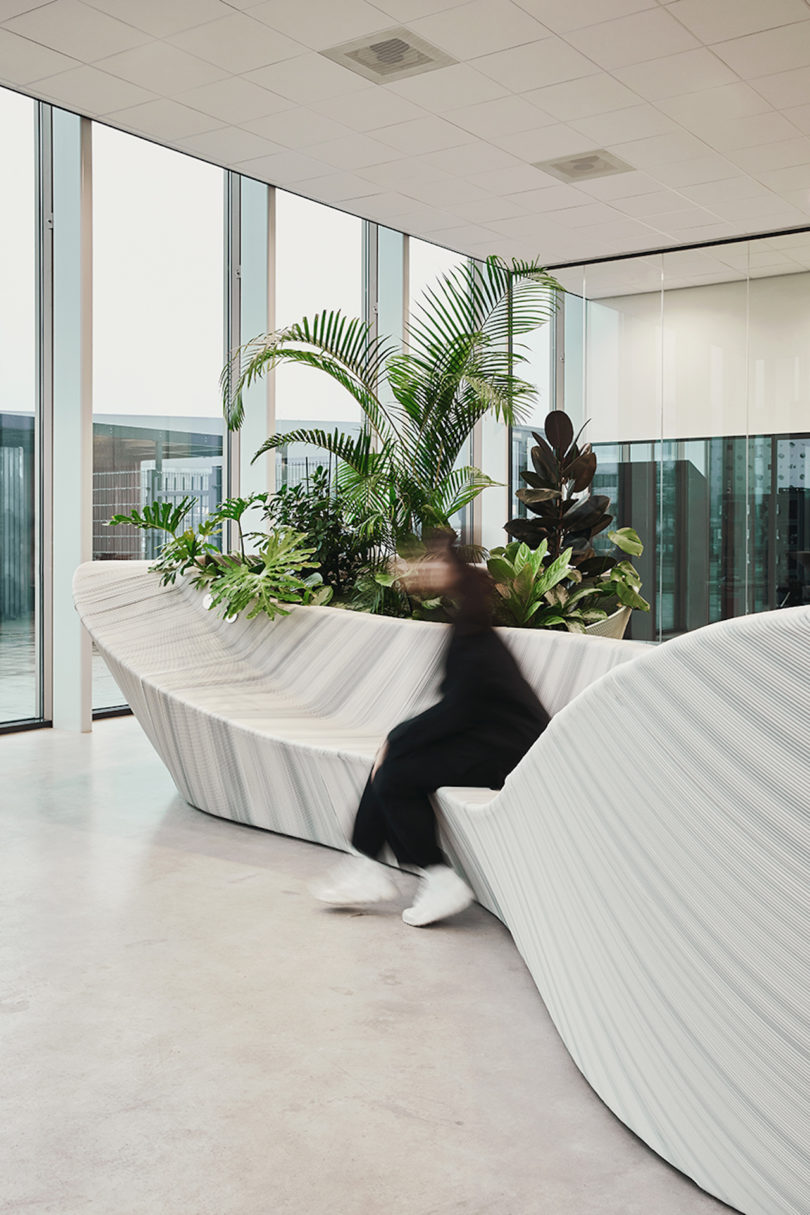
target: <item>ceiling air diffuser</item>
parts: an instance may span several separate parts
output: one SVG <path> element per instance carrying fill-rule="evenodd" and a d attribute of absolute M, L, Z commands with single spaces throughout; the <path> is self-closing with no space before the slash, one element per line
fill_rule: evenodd
<path fill-rule="evenodd" d="M 347 68 L 376 83 L 387 83 L 454 64 L 454 59 L 406 29 L 400 27 L 377 32 L 321 52 L 327 58 Z"/>
<path fill-rule="evenodd" d="M 598 178 L 634 170 L 634 166 L 630 165 L 611 153 L 604 150 L 597 150 L 572 156 L 539 162 L 534 162 L 534 166 L 564 182 L 571 183 Z"/>

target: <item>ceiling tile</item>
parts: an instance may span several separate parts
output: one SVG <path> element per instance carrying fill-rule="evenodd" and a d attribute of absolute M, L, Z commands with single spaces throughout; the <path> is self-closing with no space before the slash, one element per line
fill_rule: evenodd
<path fill-rule="evenodd" d="M 804 0 L 769 0 L 764 4 L 759 0 L 706 0 L 677 0 L 668 5 L 668 12 L 684 25 L 704 43 L 709 44 L 758 32 L 805 19 L 808 14 Z"/>
<path fill-rule="evenodd" d="M 609 69 L 623 67 L 699 47 L 698 40 L 661 8 L 656 8 L 570 32 L 566 37 L 576 48 L 602 66 Z"/>
<path fill-rule="evenodd" d="M 688 232 L 692 229 L 715 223 L 718 217 L 712 211 L 699 207 L 695 207 L 691 209 L 679 209 L 675 211 L 658 214 L 653 217 L 649 217 L 649 222 L 661 230 L 671 234 L 673 233 Z"/>
<path fill-rule="evenodd" d="M 363 168 L 362 176 L 367 179 L 389 189 L 404 190 L 412 180 L 430 181 L 435 180 L 448 180 L 448 175 L 437 169 L 434 164 L 428 164 L 420 157 L 398 157 L 388 162 Z"/>
<path fill-rule="evenodd" d="M 750 80 L 783 71 L 810 66 L 810 11 L 807 20 L 739 38 L 715 44 L 712 49 L 717 55 L 742 77 Z"/>
<path fill-rule="evenodd" d="M 423 159 L 437 168 L 452 175 L 462 176 L 480 172 L 511 169 L 517 164 L 515 157 L 498 147 L 484 141 L 474 141 L 466 144 L 425 155 Z"/>
<path fill-rule="evenodd" d="M 793 191 L 810 189 L 810 166 L 809 164 L 773 170 L 768 170 L 759 174 L 759 181 L 768 188 L 782 195 L 788 191 Z"/>
<path fill-rule="evenodd" d="M 562 122 L 621 109 L 639 102 L 638 96 L 615 78 L 604 72 L 574 80 L 535 89 L 524 94 L 525 98 Z"/>
<path fill-rule="evenodd" d="M 612 206 L 604 203 L 591 202 L 584 205 L 548 212 L 545 218 L 563 228 L 578 228 L 609 224 L 616 219 L 616 213 Z"/>
<path fill-rule="evenodd" d="M 228 78 L 179 94 L 178 99 L 188 106 L 235 125 L 278 112 L 287 106 L 286 100 L 244 79 L 237 77 Z"/>
<path fill-rule="evenodd" d="M 376 194 L 378 187 L 373 183 L 366 181 L 360 176 L 343 171 L 331 173 L 322 177 L 308 179 L 306 187 L 307 195 L 319 201 L 330 203 L 335 202 L 341 202 L 347 199 Z"/>
<path fill-rule="evenodd" d="M 764 143 L 760 146 L 743 148 L 729 153 L 729 158 L 748 173 L 758 177 L 762 171 L 787 168 L 797 165 L 810 164 L 810 138 L 799 137 L 776 142 Z"/>
<path fill-rule="evenodd" d="M 608 201 L 614 199 L 622 198 L 651 193 L 660 188 L 660 183 L 650 176 L 640 172 L 634 171 L 581 182 L 578 188 L 588 195 Z"/>
<path fill-rule="evenodd" d="M 734 198 L 767 197 L 769 193 L 768 189 L 762 184 L 747 177 L 740 175 L 726 180 L 681 187 L 680 192 L 698 204 L 709 207 Z"/>
<path fill-rule="evenodd" d="M 390 146 L 361 133 L 352 133 L 348 136 L 314 145 L 308 149 L 308 154 L 336 167 L 353 170 L 376 164 L 388 162 L 396 157 L 396 153 Z"/>
<path fill-rule="evenodd" d="M 650 105 L 640 104 L 616 111 L 573 121 L 571 125 L 580 132 L 589 137 L 594 147 L 675 132 L 679 130 L 678 126 L 669 118 Z"/>
<path fill-rule="evenodd" d="M 169 93 L 173 96 L 189 89 L 221 80 L 226 75 L 223 70 L 201 60 L 163 42 L 155 41 L 141 47 L 111 56 L 100 61 L 97 66 L 110 73 L 159 94 Z"/>
<path fill-rule="evenodd" d="M 549 85 L 595 74 L 598 70 L 594 63 L 559 38 L 550 37 L 512 49 L 480 57 L 474 61 L 474 66 L 483 73 L 507 87 L 510 91 L 518 93 L 536 89 L 542 84 Z"/>
<path fill-rule="evenodd" d="M 443 10 L 462 6 L 467 0 L 374 0 L 375 7 L 401 22 L 409 22 Z"/>
<path fill-rule="evenodd" d="M 310 108 L 327 115 L 355 130 L 366 131 L 426 116 L 423 108 L 383 87 L 371 85 L 366 81 L 366 87 L 341 97 L 313 102 Z"/>
<path fill-rule="evenodd" d="M 124 128 L 170 142 L 211 129 L 217 125 L 217 120 L 170 99 L 159 99 L 107 114 L 110 120 Z"/>
<path fill-rule="evenodd" d="M 659 214 L 672 213 L 680 209 L 691 210 L 693 206 L 692 202 L 674 191 L 660 190 L 645 194 L 613 200 L 613 206 L 618 210 L 626 214 L 639 217 L 651 217 Z"/>
<path fill-rule="evenodd" d="M 706 145 L 689 133 L 680 131 L 650 138 L 619 142 L 610 145 L 611 150 L 635 167 L 645 169 L 662 164 L 671 164 L 692 159 L 706 150 Z"/>
<path fill-rule="evenodd" d="M 471 175 L 468 180 L 486 192 L 509 196 L 521 192 L 560 184 L 556 179 L 526 163 L 505 171 L 476 173 Z"/>
<path fill-rule="evenodd" d="M 463 218 L 473 222 L 486 224 L 494 220 L 499 220 L 511 218 L 526 214 L 526 208 L 520 206 L 518 202 L 505 198 L 487 197 L 470 202 L 463 202 L 456 205 L 453 210 Z"/>
<path fill-rule="evenodd" d="M 440 229 L 442 245 L 452 250 L 456 250 L 465 255 L 471 244 L 495 240 L 496 236 L 483 226 L 467 225 L 459 225 Z"/>
<path fill-rule="evenodd" d="M 767 76 L 761 76 L 756 79 L 755 86 L 757 91 L 778 109 L 803 105 L 810 96 L 810 67 L 804 67 Z"/>
<path fill-rule="evenodd" d="M 554 123 L 555 119 L 543 113 L 525 97 L 506 96 L 495 100 L 450 110 L 445 113 L 447 120 L 483 138 L 491 138 L 498 135 L 506 135 Z"/>
<path fill-rule="evenodd" d="M 229 126 L 181 139 L 178 145 L 194 154 L 213 161 L 224 166 L 228 166 L 250 158 L 273 154 L 283 150 L 276 144 L 235 126 Z"/>
<path fill-rule="evenodd" d="M 810 189 L 805 188 L 794 190 L 782 190 L 778 191 L 774 190 L 780 197 L 789 202 L 801 210 L 810 213 Z"/>
<path fill-rule="evenodd" d="M 164 37 L 232 13 L 232 9 L 221 0 L 126 0 L 84 0 L 88 6 L 106 13 L 156 37 Z"/>
<path fill-rule="evenodd" d="M 615 74 L 622 82 L 646 99 L 655 101 L 659 99 L 683 94 L 685 86 L 695 90 L 708 89 L 738 82 L 734 72 L 706 48 L 698 49 L 665 56 L 617 70 Z"/>
<path fill-rule="evenodd" d="M 686 92 L 672 97 L 662 98 L 657 101 L 658 108 L 695 133 L 698 125 L 708 117 L 715 121 L 746 117 L 753 114 L 761 114 L 769 109 L 769 105 L 759 92 L 742 82 L 738 82 L 718 87 Z"/>
<path fill-rule="evenodd" d="M 465 64 L 450 66 L 387 85 L 390 90 L 440 114 L 451 108 L 483 102 L 504 96 L 509 91 L 486 75 Z"/>
<path fill-rule="evenodd" d="M 712 147 L 728 155 L 738 163 L 744 162 L 731 154 L 737 150 L 755 147 L 762 144 L 789 141 L 797 137 L 797 130 L 789 121 L 776 111 L 734 119 L 715 121 L 709 116 L 698 128 L 701 138 Z"/>
<path fill-rule="evenodd" d="M 153 100 L 153 94 L 137 86 L 90 66 L 83 65 L 38 82 L 38 90 L 67 108 L 94 117 L 141 102 Z"/>
<path fill-rule="evenodd" d="M 0 22 L 4 22 L 10 19 L 10 18 L 44 5 L 51 2 L 51 0 L 0 0 Z"/>
<path fill-rule="evenodd" d="M 78 61 L 0 28 L 0 79 L 11 84 L 27 84 L 41 78 L 49 77 L 61 71 L 80 66 Z"/>
<path fill-rule="evenodd" d="M 410 27 L 415 33 L 459 59 L 468 59 L 515 47 L 547 36 L 548 31 L 525 11 L 510 0 L 472 0 L 460 7 L 445 11 L 412 23 Z"/>
<path fill-rule="evenodd" d="M 336 139 L 351 134 L 350 128 L 324 115 L 302 107 L 296 107 L 254 119 L 241 122 L 241 126 L 254 133 L 289 148 L 303 148 L 332 139 Z M 280 99 L 286 106 L 291 104 L 284 99 Z"/>
<path fill-rule="evenodd" d="M 307 155 L 291 151 L 286 151 L 263 157 L 247 159 L 236 166 L 241 172 L 274 185 L 289 186 L 314 178 L 323 177 L 329 166 Z"/>
<path fill-rule="evenodd" d="M 790 108 L 783 111 L 783 117 L 787 119 L 791 124 L 805 134 L 810 134 L 810 104 Z"/>
<path fill-rule="evenodd" d="M 254 20 L 251 15 L 232 13 L 231 15 L 173 36 L 167 41 L 184 50 L 233 73 L 244 73 L 300 55 L 304 49 L 300 44 Z"/>
<path fill-rule="evenodd" d="M 556 124 L 529 131 L 521 132 L 493 139 L 498 146 L 518 157 L 532 163 L 594 150 L 593 141 L 587 136 L 564 124 Z"/>
<path fill-rule="evenodd" d="M 321 0 L 271 0 L 250 8 L 250 16 L 313 49 L 323 50 L 359 37 L 389 28 L 394 24 L 381 7 L 367 3 L 363 0 Z"/>
<path fill-rule="evenodd" d="M 427 115 L 407 122 L 385 126 L 375 132 L 375 138 L 406 154 L 423 154 L 457 146 L 469 142 L 469 134 L 464 130 L 441 118 Z"/>
<path fill-rule="evenodd" d="M 582 206 L 592 203 L 592 199 L 573 186 L 563 185 L 553 186 L 516 193 L 509 196 L 509 201 L 521 207 L 523 211 L 532 214 L 536 214 L 554 211 L 568 207 Z"/>
<path fill-rule="evenodd" d="M 655 166 L 650 174 L 665 184 L 680 188 L 684 186 L 729 179 L 735 176 L 738 168 L 732 162 L 717 154 L 708 154 L 672 164 L 663 163 Z"/>
<path fill-rule="evenodd" d="M 324 100 L 367 88 L 368 82 L 355 73 L 315 53 L 311 53 L 262 68 L 248 74 L 249 80 L 300 103 L 308 105 Z"/>
<path fill-rule="evenodd" d="M 92 62 L 114 53 L 140 45 L 147 41 L 147 36 L 133 27 L 88 7 L 77 0 L 53 0 L 53 2 L 11 19 L 4 26 L 8 30 L 84 62 Z"/>
<path fill-rule="evenodd" d="M 409 196 L 431 205 L 441 208 L 453 207 L 457 203 L 485 197 L 486 192 L 468 181 L 447 177 L 446 180 L 421 182 L 417 181 L 411 182 L 405 191 Z"/>
<path fill-rule="evenodd" d="M 527 12 L 556 33 L 562 33 L 592 25 L 598 22 L 612 20 L 656 7 L 656 0 L 516 0 Z"/>
<path fill-rule="evenodd" d="M 716 208 L 717 213 L 730 220 L 746 220 L 759 219 L 764 227 L 778 227 L 794 223 L 799 224 L 805 221 L 807 212 L 782 200 L 779 196 L 771 193 L 769 198 L 743 199 L 735 199 L 729 200 Z"/>

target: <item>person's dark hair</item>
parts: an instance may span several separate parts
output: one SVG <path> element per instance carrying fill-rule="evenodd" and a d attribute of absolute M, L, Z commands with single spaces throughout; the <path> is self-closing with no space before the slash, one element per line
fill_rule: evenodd
<path fill-rule="evenodd" d="M 455 618 L 456 628 L 464 632 L 475 632 L 491 627 L 493 622 L 494 581 L 486 570 L 472 565 L 459 553 L 457 532 L 448 528 L 437 529 L 423 534 L 423 541 L 426 545 L 428 557 L 446 560 L 455 569 L 457 587 L 452 596 L 456 604 Z"/>

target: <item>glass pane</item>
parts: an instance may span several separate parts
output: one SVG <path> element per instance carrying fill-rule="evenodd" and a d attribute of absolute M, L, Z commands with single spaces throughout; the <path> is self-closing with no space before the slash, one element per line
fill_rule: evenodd
<path fill-rule="evenodd" d="M 749 506 L 748 609 L 754 611 L 810 603 L 810 323 L 810 233 L 800 233 L 751 242 L 749 297 L 748 482 Z"/>
<path fill-rule="evenodd" d="M 279 328 L 327 310 L 341 310 L 349 319 L 363 316 L 363 220 L 277 189 L 276 196 L 276 324 Z M 276 369 L 276 429 L 278 434 L 297 428 L 312 427 L 358 435 L 361 423 L 359 406 L 344 388 L 321 371 L 303 366 L 281 366 Z M 309 445 L 292 443 L 277 450 L 276 485 L 300 483 L 317 465 L 329 465 L 328 455 Z"/>
<path fill-rule="evenodd" d="M 0 722 L 34 718 L 40 714 L 36 627 L 39 580 L 36 565 L 36 535 L 38 526 L 35 489 L 36 315 L 35 289 L 36 279 L 35 227 L 36 208 L 34 103 L 27 98 L 0 88 L 0 159 L 5 173 L 0 198 L 0 440 Z"/>
<path fill-rule="evenodd" d="M 664 255 L 664 423 L 661 480 L 662 545 L 660 574 L 662 591 L 661 633 L 663 638 L 746 611 L 747 541 L 747 373 L 748 246 L 745 242 Z"/>
<path fill-rule="evenodd" d="M 126 513 L 156 499 L 176 503 L 189 494 L 197 501 L 188 519 L 198 523 L 221 500 L 223 479 L 223 425 L 218 380 L 223 361 L 223 282 L 224 174 L 220 169 L 103 126 L 93 126 L 94 315 L 94 472 L 93 477 L 94 559 L 153 559 L 160 545 L 160 536 L 125 526 L 108 528 L 103 525 L 114 513 Z M 94 668 L 94 709 L 119 704 L 123 698 L 100 662 Z"/>

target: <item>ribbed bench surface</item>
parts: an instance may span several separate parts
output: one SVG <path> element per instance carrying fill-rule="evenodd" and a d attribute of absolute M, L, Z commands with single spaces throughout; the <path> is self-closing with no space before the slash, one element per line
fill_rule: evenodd
<path fill-rule="evenodd" d="M 543 631 L 502 630 L 554 720 L 500 791 L 444 789 L 436 795 L 448 851 L 486 905 L 507 924 L 571 1055 L 605 1103 L 655 1150 L 709 1192 L 749 1215 L 807 1215 L 810 1210 L 810 710 L 810 608 L 797 608 L 721 622 L 657 647 Z M 374 617 L 328 608 L 300 608 L 277 620 L 220 622 L 188 587 L 162 588 L 143 563 L 105 562 L 80 567 L 74 580 L 77 608 L 139 720 L 188 802 L 214 814 L 342 848 L 374 753 L 389 728 L 435 701 L 447 626 Z"/>

